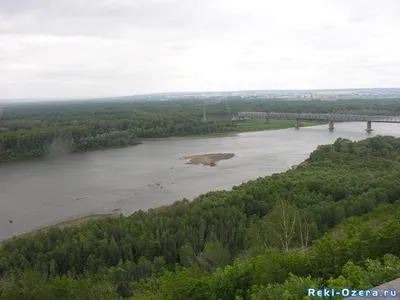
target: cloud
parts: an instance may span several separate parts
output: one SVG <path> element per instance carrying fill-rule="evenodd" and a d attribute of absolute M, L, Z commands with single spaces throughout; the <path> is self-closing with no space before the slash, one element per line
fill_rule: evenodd
<path fill-rule="evenodd" d="M 309 88 L 334 88 L 384 86 L 399 86 L 400 69 L 396 68 L 400 63 L 400 42 L 396 38 L 400 25 L 400 3 L 396 0 L 387 0 L 379 4 L 374 0 L 285 0 L 279 1 L 243 0 L 95 0 L 18 0 L 12 1 L 0 0 L 0 71 L 2 78 L 0 85 L 0 98 L 47 97 L 93 97 L 127 95 L 143 93 L 191 90 L 219 90 Z"/>

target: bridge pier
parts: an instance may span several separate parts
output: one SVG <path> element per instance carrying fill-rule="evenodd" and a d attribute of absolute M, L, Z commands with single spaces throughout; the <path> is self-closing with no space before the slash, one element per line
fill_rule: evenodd
<path fill-rule="evenodd" d="M 369 133 L 373 131 L 371 124 L 372 122 L 371 121 L 367 121 L 367 127 L 366 131 Z"/>
<path fill-rule="evenodd" d="M 332 121 L 329 121 L 329 131 L 333 131 L 334 129 L 334 121 L 330 120 Z"/>
<path fill-rule="evenodd" d="M 300 120 L 298 119 L 296 119 L 295 128 L 298 129 L 300 128 Z"/>

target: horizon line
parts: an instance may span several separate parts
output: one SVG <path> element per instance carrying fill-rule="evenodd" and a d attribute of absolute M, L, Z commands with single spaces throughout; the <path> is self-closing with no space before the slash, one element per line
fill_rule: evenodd
<path fill-rule="evenodd" d="M 335 91 L 358 90 L 387 90 L 398 89 L 400 92 L 400 87 L 382 87 L 360 88 L 334 88 L 312 89 L 259 89 L 229 90 L 207 91 L 193 91 L 195 90 L 181 91 L 157 92 L 153 93 L 145 93 L 115 96 L 100 96 L 92 97 L 88 96 L 76 97 L 63 97 L 55 98 L 51 97 L 23 98 L 0 98 L 0 101 L 19 101 L 23 100 L 38 101 L 46 101 L 77 100 L 95 100 L 100 99 L 121 98 L 132 97 L 149 96 L 153 96 L 167 94 L 181 94 L 190 93 L 199 94 L 222 93 L 228 93 L 251 92 L 271 92 L 278 91 L 282 92 L 299 91 Z"/>

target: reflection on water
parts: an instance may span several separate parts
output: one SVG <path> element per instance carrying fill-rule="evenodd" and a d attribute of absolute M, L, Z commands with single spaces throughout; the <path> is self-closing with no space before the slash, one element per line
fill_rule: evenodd
<path fill-rule="evenodd" d="M 337 123 L 334 131 L 329 133 L 327 125 L 295 129 L 245 133 L 232 137 L 201 139 L 172 140 L 148 142 L 141 145 L 127 148 L 113 149 L 31 161 L 6 164 L 0 166 L 0 240 L 28 231 L 69 219 L 96 213 L 110 213 L 114 210 L 120 210 L 126 215 L 134 211 L 168 204 L 185 197 L 191 199 L 197 195 L 212 190 L 229 189 L 233 186 L 258 177 L 288 170 L 291 166 L 302 162 L 318 145 L 333 143 L 338 137 L 359 140 L 378 134 L 400 136 L 400 124 L 373 123 L 373 132 L 369 134 L 365 131 L 366 123 Z M 235 153 L 236 157 L 229 160 L 219 162 L 216 167 L 189 165 L 181 157 L 205 153 Z"/>

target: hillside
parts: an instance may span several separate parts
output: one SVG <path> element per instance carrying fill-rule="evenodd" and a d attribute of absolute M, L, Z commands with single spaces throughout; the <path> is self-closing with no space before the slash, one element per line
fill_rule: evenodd
<path fill-rule="evenodd" d="M 60 229 L 55 228 L 5 243 L 0 250 L 0 299 L 160 299 L 213 299 L 217 300 L 306 299 L 307 289 L 312 287 L 369 288 L 400 276 L 400 138 L 378 136 L 359 142 L 339 139 L 332 145 L 319 146 L 297 169 L 247 182 L 228 191 L 216 191 L 201 195 L 191 202 L 185 199 L 167 207 L 136 212 L 130 216 L 91 221 L 79 227 Z"/>

